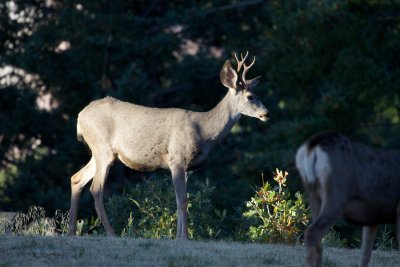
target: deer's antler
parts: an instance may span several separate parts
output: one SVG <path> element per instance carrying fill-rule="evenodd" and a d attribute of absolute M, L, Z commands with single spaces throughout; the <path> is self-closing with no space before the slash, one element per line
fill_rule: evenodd
<path fill-rule="evenodd" d="M 244 59 L 242 53 L 240 54 L 241 58 L 241 60 L 239 60 L 235 52 L 234 55 L 237 62 L 237 72 L 239 72 L 246 59 L 248 55 L 248 51 L 247 51 L 245 56 Z"/>
<path fill-rule="evenodd" d="M 242 52 L 240 55 L 241 56 L 241 60 L 239 60 L 236 53 L 234 53 L 234 56 L 237 62 L 237 72 L 238 74 L 242 67 L 243 66 L 242 78 L 243 82 L 246 82 L 246 74 L 248 70 L 252 67 L 255 62 L 255 57 L 254 57 L 252 62 L 250 65 L 246 65 L 245 62 L 247 58 L 248 54 L 248 50 L 243 58 Z"/>
<path fill-rule="evenodd" d="M 243 63 L 243 67 L 242 78 L 243 82 L 246 82 L 246 77 L 245 77 L 248 70 L 252 67 L 255 62 L 255 55 L 252 62 L 250 65 L 246 66 L 247 65 Z"/>

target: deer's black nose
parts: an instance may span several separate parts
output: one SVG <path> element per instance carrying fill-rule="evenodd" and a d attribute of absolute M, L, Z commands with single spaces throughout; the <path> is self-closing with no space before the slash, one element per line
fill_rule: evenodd
<path fill-rule="evenodd" d="M 265 121 L 269 120 L 271 117 L 269 112 L 266 112 L 264 113 L 259 116 L 260 120 Z"/>

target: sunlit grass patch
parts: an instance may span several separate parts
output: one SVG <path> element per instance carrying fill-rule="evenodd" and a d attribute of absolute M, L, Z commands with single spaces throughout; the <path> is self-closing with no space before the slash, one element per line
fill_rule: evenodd
<path fill-rule="evenodd" d="M 1 266 L 55 266 L 108 266 L 219 266 L 223 267 L 240 266 L 304 266 L 305 248 L 299 245 L 291 246 L 285 245 L 229 242 L 215 241 L 193 241 L 158 239 L 145 239 L 98 237 L 31 236 L 0 235 Z M 326 248 L 324 252 L 324 266 L 357 266 L 359 255 L 359 249 L 348 249 Z M 374 251 L 370 266 L 400 266 L 400 255 L 398 251 Z"/>

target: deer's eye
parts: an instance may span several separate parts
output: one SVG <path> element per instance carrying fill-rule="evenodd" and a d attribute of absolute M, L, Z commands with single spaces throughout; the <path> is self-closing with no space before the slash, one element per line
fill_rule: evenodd
<path fill-rule="evenodd" d="M 249 95 L 248 94 L 247 99 L 251 101 L 255 99 L 254 98 L 252 95 Z"/>

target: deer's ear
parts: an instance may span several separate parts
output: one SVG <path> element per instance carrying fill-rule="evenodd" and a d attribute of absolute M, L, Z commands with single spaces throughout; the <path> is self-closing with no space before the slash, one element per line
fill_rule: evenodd
<path fill-rule="evenodd" d="M 220 73 L 220 79 L 223 85 L 228 88 L 235 89 L 236 89 L 237 86 L 236 85 L 238 77 L 236 72 L 231 66 L 231 64 L 229 60 L 227 60 L 224 65 Z"/>
<path fill-rule="evenodd" d="M 261 79 L 261 74 L 260 76 L 256 76 L 258 77 L 251 79 L 253 80 L 248 81 L 248 84 L 250 88 L 251 89 L 255 88 L 259 83 Z"/>

